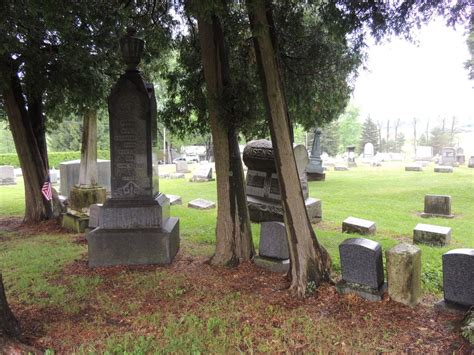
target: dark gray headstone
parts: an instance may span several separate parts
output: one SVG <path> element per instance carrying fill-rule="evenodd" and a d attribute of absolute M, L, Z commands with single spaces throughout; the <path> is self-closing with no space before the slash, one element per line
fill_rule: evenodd
<path fill-rule="evenodd" d="M 424 212 L 421 217 L 428 217 L 432 216 L 435 217 L 439 217 L 452 218 L 453 216 L 451 213 L 451 196 L 447 195 L 425 195 L 424 202 Z"/>
<path fill-rule="evenodd" d="M 352 239 L 347 239 L 339 245 L 339 249 L 342 272 L 342 279 L 350 283 L 354 283 L 370 287 L 370 288 L 377 289 L 383 285 L 384 281 L 382 250 L 380 244 L 374 241 L 362 238 L 354 238 Z"/>
<path fill-rule="evenodd" d="M 425 244 L 435 246 L 443 246 L 449 244 L 451 239 L 451 228 L 442 226 L 433 225 L 418 223 L 414 229 L 413 234 L 413 242 L 416 244 Z"/>
<path fill-rule="evenodd" d="M 457 249 L 447 252 L 442 256 L 443 266 L 443 283 L 444 297 L 446 301 L 457 304 L 469 307 L 474 305 L 474 249 Z"/>
<path fill-rule="evenodd" d="M 260 239 L 259 250 L 259 255 L 266 257 L 280 259 L 288 259 L 289 257 L 288 243 L 286 235 L 286 231 L 284 223 L 280 222 L 262 222 L 261 225 Z"/>
<path fill-rule="evenodd" d="M 364 235 L 370 235 L 375 234 L 376 226 L 375 222 L 359 218 L 353 217 L 348 217 L 343 221 L 342 226 L 342 232 L 359 234 Z"/>

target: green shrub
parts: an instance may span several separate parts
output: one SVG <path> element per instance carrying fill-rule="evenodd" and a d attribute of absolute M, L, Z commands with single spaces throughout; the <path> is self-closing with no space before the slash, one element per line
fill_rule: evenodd
<path fill-rule="evenodd" d="M 64 152 L 48 152 L 49 166 L 52 168 L 59 168 L 59 164 L 64 161 L 75 160 L 80 159 L 80 151 L 68 151 Z M 11 165 L 17 168 L 20 167 L 19 160 L 17 154 L 13 153 L 6 153 L 4 154 L 0 154 L 0 165 Z M 110 159 L 110 151 L 100 150 L 98 153 L 98 159 Z"/>

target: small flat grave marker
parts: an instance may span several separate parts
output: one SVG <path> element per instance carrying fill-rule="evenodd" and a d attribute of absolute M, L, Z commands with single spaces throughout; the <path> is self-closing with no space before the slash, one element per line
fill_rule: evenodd
<path fill-rule="evenodd" d="M 196 199 L 194 200 L 189 202 L 188 205 L 189 208 L 202 209 L 200 210 L 208 209 L 212 209 L 216 207 L 216 205 L 214 202 L 203 199 Z"/>
<path fill-rule="evenodd" d="M 171 173 L 169 176 L 170 179 L 180 179 L 185 178 L 185 174 L 183 173 Z"/>
<path fill-rule="evenodd" d="M 449 244 L 451 239 L 451 227 L 447 227 L 418 223 L 414 229 L 413 234 L 413 242 L 416 244 L 426 244 L 434 246 L 443 246 Z"/>
<path fill-rule="evenodd" d="M 342 224 L 342 232 L 359 234 L 364 235 L 371 235 L 375 234 L 376 228 L 376 223 L 372 221 L 354 217 L 351 216 L 345 219 Z"/>
<path fill-rule="evenodd" d="M 176 195 L 166 194 L 166 196 L 170 201 L 170 205 L 182 205 L 182 200 L 181 196 Z"/>
<path fill-rule="evenodd" d="M 412 171 L 419 172 L 423 171 L 423 167 L 420 165 L 409 165 L 405 166 L 405 171 Z"/>
<path fill-rule="evenodd" d="M 337 171 L 347 171 L 350 169 L 346 166 L 340 165 L 336 165 L 335 167 L 334 165 L 334 170 Z"/>
<path fill-rule="evenodd" d="M 434 168 L 434 172 L 441 173 L 453 173 L 454 169 L 452 166 L 437 166 Z"/>

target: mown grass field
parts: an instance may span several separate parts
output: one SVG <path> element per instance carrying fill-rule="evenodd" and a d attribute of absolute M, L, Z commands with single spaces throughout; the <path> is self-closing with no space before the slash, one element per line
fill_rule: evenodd
<path fill-rule="evenodd" d="M 334 319 L 322 313 L 312 314 L 319 299 L 315 298 L 292 309 L 253 294 L 260 291 L 240 291 L 237 286 L 247 283 L 258 290 L 261 284 L 267 285 L 265 277 L 278 283 L 277 276 L 265 274 L 257 280 L 251 279 L 245 268 L 239 271 L 216 270 L 201 262 L 213 252 L 216 210 L 199 211 L 187 208 L 187 202 L 198 197 L 216 201 L 215 182 L 191 183 L 186 180 L 161 179 L 160 191 L 182 196 L 183 206 L 172 206 L 171 214 L 180 218 L 183 257 L 173 267 L 89 271 L 85 265 L 87 246 L 76 239 L 81 237 L 63 233 L 31 234 L 0 227 L 0 264 L 10 301 L 23 324 L 28 323 L 26 333 L 31 343 L 63 353 L 108 351 L 112 353 L 183 352 L 291 351 L 306 350 L 358 351 L 423 350 L 423 342 L 413 342 L 414 348 L 398 347 L 394 339 L 401 334 L 398 327 L 381 318 L 381 307 L 341 300 L 349 320 L 334 312 Z M 318 238 L 331 254 L 336 278 L 339 271 L 338 245 L 350 235 L 340 233 L 342 220 L 351 215 L 377 222 L 377 234 L 370 238 L 380 242 L 385 250 L 401 241 L 411 241 L 413 228 L 418 223 L 428 223 L 452 227 L 452 243 L 442 248 L 422 246 L 424 313 L 432 301 L 442 297 L 441 254 L 453 248 L 474 248 L 474 170 L 459 166 L 453 174 L 434 173 L 431 166 L 423 172 L 404 172 L 402 164 L 389 164 L 378 168 L 363 166 L 344 172 L 328 171 L 324 182 L 309 183 L 310 195 L 323 200 L 323 222 L 314 225 Z M 455 219 L 423 219 L 417 214 L 422 211 L 424 194 L 450 194 Z M 22 215 L 24 208 L 22 180 L 15 186 L 0 186 L 0 218 Z M 254 244 L 258 247 L 259 225 L 253 224 Z M 237 284 L 234 288 L 218 284 L 220 278 Z M 364 322 L 355 330 L 345 322 Z M 200 284 L 196 284 L 193 275 L 195 271 Z M 246 313 L 251 314 L 250 320 L 246 320 Z M 267 324 L 265 318 L 276 322 Z M 401 312 L 412 312 L 402 307 Z"/>

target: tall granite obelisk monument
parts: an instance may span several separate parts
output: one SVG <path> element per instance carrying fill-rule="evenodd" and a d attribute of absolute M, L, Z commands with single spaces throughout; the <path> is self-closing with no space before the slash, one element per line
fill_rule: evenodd
<path fill-rule="evenodd" d="M 144 41 L 136 37 L 134 29 L 129 29 L 127 35 L 120 40 L 122 55 L 127 67 L 126 71 L 114 86 L 108 100 L 109 112 L 111 163 L 111 198 L 107 199 L 100 211 L 99 226 L 88 234 L 88 246 L 89 266 L 145 264 L 170 264 L 179 249 L 179 220 L 169 216 L 169 201 L 163 193 L 154 198 L 152 180 L 152 118 L 156 116 L 156 104 L 152 102 L 154 95 L 148 88 L 137 68 L 144 46 Z"/>
<path fill-rule="evenodd" d="M 321 153 L 322 155 L 321 144 L 321 136 L 322 132 L 318 127 L 315 131 L 311 154 L 308 166 L 306 168 L 307 177 L 308 181 L 325 181 L 325 173 L 322 164 Z"/>

